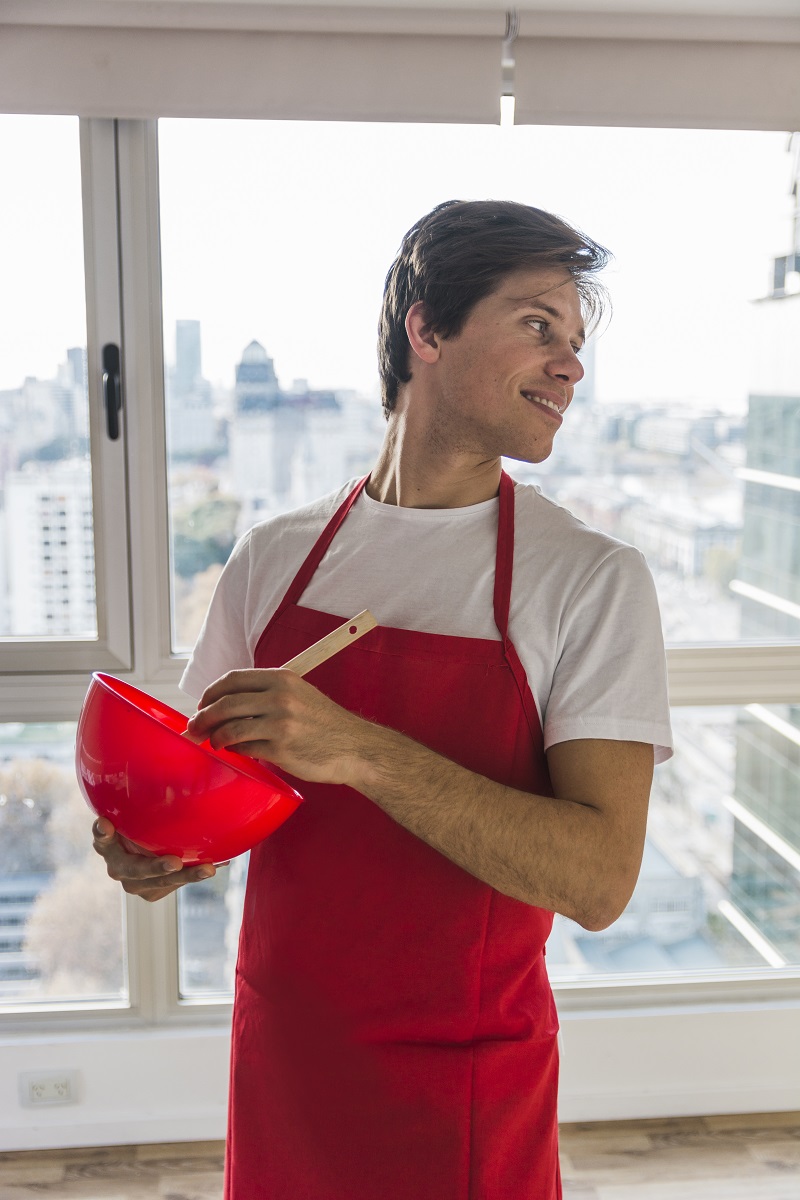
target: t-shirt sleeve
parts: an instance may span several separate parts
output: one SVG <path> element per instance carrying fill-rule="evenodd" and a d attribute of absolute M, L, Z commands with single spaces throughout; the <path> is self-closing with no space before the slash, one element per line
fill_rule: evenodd
<path fill-rule="evenodd" d="M 250 571 L 250 532 L 237 542 L 215 588 L 201 631 L 180 682 L 180 688 L 195 699 L 199 699 L 208 685 L 231 670 L 253 668 L 253 657 L 248 643 L 245 619 L 245 611 Z"/>
<path fill-rule="evenodd" d="M 592 572 L 564 613 L 559 639 L 560 651 L 544 718 L 545 748 L 563 741 L 590 738 L 652 742 L 656 764 L 671 757 L 673 744 L 670 723 L 665 651 L 656 588 L 644 557 L 638 549 L 623 545 L 613 550 Z"/>

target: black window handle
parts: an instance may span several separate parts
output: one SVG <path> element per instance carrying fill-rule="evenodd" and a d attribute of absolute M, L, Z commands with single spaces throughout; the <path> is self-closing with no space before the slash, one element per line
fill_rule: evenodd
<path fill-rule="evenodd" d="M 109 343 L 102 347 L 103 387 L 103 394 L 106 416 L 108 437 L 112 440 L 118 440 L 120 431 L 119 415 L 122 405 L 119 346 Z"/>

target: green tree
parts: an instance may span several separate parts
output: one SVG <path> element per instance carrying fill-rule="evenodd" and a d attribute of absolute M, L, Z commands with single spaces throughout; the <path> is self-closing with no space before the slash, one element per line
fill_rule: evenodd
<path fill-rule="evenodd" d="M 56 997 L 82 997 L 120 993 L 124 983 L 121 905 L 122 889 L 108 878 L 103 861 L 95 854 L 91 839 L 92 813 L 85 802 L 73 771 L 34 760 L 18 764 L 25 777 L 42 780 L 38 790 L 42 793 L 45 780 L 49 781 L 49 810 L 42 840 L 54 875 L 50 886 L 37 897 L 26 926 L 25 949 L 36 962 L 41 975 L 41 993 Z"/>
<path fill-rule="evenodd" d="M 22 759 L 0 768 L 0 844 L 2 848 L 0 867 L 4 876 L 28 873 L 47 873 L 54 869 L 48 826 L 53 810 L 70 785 L 77 791 L 77 784 L 62 767 L 37 759 L 27 760 Z"/>
<path fill-rule="evenodd" d="M 723 546 L 713 546 L 706 552 L 704 564 L 704 573 L 707 578 L 715 583 L 727 595 L 730 583 L 735 578 L 740 556 L 739 551 L 735 551 Z"/>
<path fill-rule="evenodd" d="M 81 864 L 60 865 L 50 888 L 39 895 L 27 924 L 25 949 L 37 963 L 41 976 L 41 990 L 45 995 L 63 997 L 88 997 L 120 994 L 124 985 L 123 956 L 122 889 L 108 878 L 104 865 L 90 846 L 88 812 L 84 821 L 85 841 L 90 847 Z"/>
<path fill-rule="evenodd" d="M 56 997 L 81 997 L 119 993 L 123 985 L 121 889 L 110 880 L 91 843 L 92 815 L 80 791 L 74 770 L 45 760 L 20 758 L 0 768 L 0 871 L 7 880 L 15 875 L 40 874 L 52 877 L 34 903 L 26 923 L 24 947 L 39 969 L 41 994 Z"/>
<path fill-rule="evenodd" d="M 210 497 L 194 505 L 178 511 L 174 516 L 173 559 L 176 573 L 183 578 L 188 578 L 206 569 L 213 564 L 221 564 L 227 560 L 235 542 L 236 523 L 240 509 L 240 502 L 234 498 L 213 493 Z"/>

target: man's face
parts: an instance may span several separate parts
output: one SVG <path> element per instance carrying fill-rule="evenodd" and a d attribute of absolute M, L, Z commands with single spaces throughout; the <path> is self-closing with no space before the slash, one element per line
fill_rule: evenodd
<path fill-rule="evenodd" d="M 573 280 L 560 268 L 549 270 L 524 270 L 505 276 L 497 290 L 477 303 L 459 334 L 440 341 L 441 353 L 435 368 L 435 398 L 434 434 L 455 453 L 477 454 L 481 460 L 502 456 L 530 462 L 541 462 L 551 453 L 553 441 L 576 385 L 584 373 L 577 355 L 585 339 L 579 296 Z"/>

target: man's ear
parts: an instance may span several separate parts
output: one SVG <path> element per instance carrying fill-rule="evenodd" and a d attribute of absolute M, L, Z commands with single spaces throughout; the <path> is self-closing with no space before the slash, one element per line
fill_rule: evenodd
<path fill-rule="evenodd" d="M 425 363 L 435 363 L 439 359 L 441 344 L 441 338 L 435 331 L 429 321 L 427 311 L 423 302 L 416 302 L 409 310 L 405 319 L 405 327 L 412 352 Z"/>

